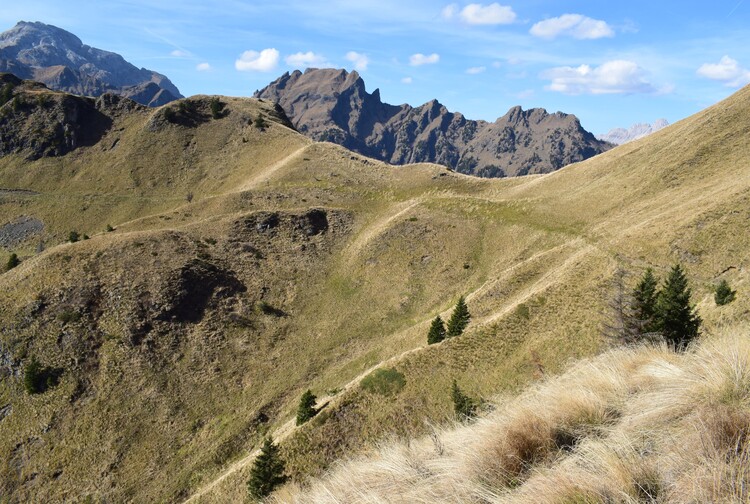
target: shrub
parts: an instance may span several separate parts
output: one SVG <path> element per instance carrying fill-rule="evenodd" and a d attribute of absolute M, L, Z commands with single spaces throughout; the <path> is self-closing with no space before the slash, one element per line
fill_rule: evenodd
<path fill-rule="evenodd" d="M 13 92 L 14 86 L 9 83 L 5 83 L 0 90 L 0 107 L 11 100 L 13 96 Z"/>
<path fill-rule="evenodd" d="M 716 288 L 714 296 L 715 302 L 717 306 L 722 306 L 730 303 L 734 300 L 736 295 L 736 291 L 731 289 L 727 281 L 723 279 Z"/>
<path fill-rule="evenodd" d="M 31 360 L 24 368 L 24 388 L 28 394 L 37 394 L 42 393 L 55 386 L 59 383 L 59 377 L 61 370 L 42 366 L 33 356 Z"/>
<path fill-rule="evenodd" d="M 18 257 L 16 253 L 12 253 L 9 258 L 6 264 L 6 271 L 8 271 L 14 268 L 20 264 L 20 260 Z"/>
<path fill-rule="evenodd" d="M 463 296 L 461 296 L 458 301 L 447 324 L 447 337 L 453 337 L 461 335 L 469 323 L 471 316 L 469 312 Z"/>
<path fill-rule="evenodd" d="M 264 130 L 269 125 L 260 113 L 256 118 L 254 122 L 254 126 L 258 129 L 260 130 Z"/>
<path fill-rule="evenodd" d="M 271 437 L 267 437 L 264 441 L 261 452 L 255 460 L 250 472 L 250 478 L 247 483 L 248 491 L 249 495 L 254 499 L 259 500 L 271 494 L 276 487 L 284 483 L 288 479 L 284 474 L 285 468 L 285 464 L 280 455 L 278 446 L 274 444 Z"/>
<path fill-rule="evenodd" d="M 452 383 L 451 392 L 451 396 L 454 406 L 454 411 L 458 419 L 462 421 L 475 417 L 477 410 L 477 402 L 473 399 L 465 394 L 463 392 L 458 385 L 456 380 L 454 379 Z"/>
<path fill-rule="evenodd" d="M 317 397 L 308 389 L 302 396 L 298 408 L 296 418 L 296 425 L 300 426 L 315 416 L 318 412 L 315 407 Z"/>
<path fill-rule="evenodd" d="M 106 228 L 106 232 L 112 232 L 116 229 L 113 227 L 109 224 L 107 224 Z"/>
<path fill-rule="evenodd" d="M 440 342 L 444 340 L 446 336 L 446 331 L 444 323 L 439 314 L 432 322 L 428 333 L 427 340 L 428 344 L 434 344 Z"/>
<path fill-rule="evenodd" d="M 74 230 L 69 233 L 68 240 L 70 243 L 74 243 L 79 241 L 80 239 L 80 234 L 76 231 Z"/>
<path fill-rule="evenodd" d="M 212 98 L 210 101 L 210 106 L 211 114 L 213 119 L 221 119 L 224 115 L 223 111 L 224 111 L 225 104 L 221 102 L 218 98 Z"/>
<path fill-rule="evenodd" d="M 361 387 L 368 392 L 380 395 L 387 396 L 393 395 L 401 391 L 405 385 L 406 381 L 405 376 L 394 368 L 388 369 L 377 369 L 371 373 L 361 381 Z"/>

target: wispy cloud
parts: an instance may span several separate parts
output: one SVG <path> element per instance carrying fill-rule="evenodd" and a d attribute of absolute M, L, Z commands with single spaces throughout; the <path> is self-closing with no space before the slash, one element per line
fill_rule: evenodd
<path fill-rule="evenodd" d="M 176 49 L 172 51 L 171 50 L 170 55 L 177 58 L 187 58 L 191 56 L 191 54 L 187 51 L 179 49 Z"/>
<path fill-rule="evenodd" d="M 370 62 L 368 56 L 354 51 L 350 51 L 346 53 L 345 58 L 353 64 L 355 69 L 359 71 L 366 71 Z"/>
<path fill-rule="evenodd" d="M 471 67 L 466 70 L 466 73 L 472 75 L 480 74 L 486 71 L 487 70 L 486 66 L 478 66 L 476 67 Z"/>
<path fill-rule="evenodd" d="M 542 73 L 540 77 L 552 81 L 545 89 L 570 95 L 591 94 L 597 95 L 608 94 L 657 93 L 658 89 L 648 81 L 647 72 L 633 61 L 623 60 L 612 60 L 593 68 L 588 65 L 582 65 L 578 67 L 561 67 L 553 68 Z"/>
<path fill-rule="evenodd" d="M 203 72 L 208 71 L 210 71 L 212 68 L 210 64 L 206 62 L 201 62 L 203 63 L 199 63 L 196 67 L 196 70 Z"/>
<path fill-rule="evenodd" d="M 278 64 L 280 56 L 279 51 L 274 48 L 267 48 L 259 52 L 251 50 L 245 51 L 235 62 L 235 68 L 239 71 L 251 71 L 268 72 L 274 70 Z"/>
<path fill-rule="evenodd" d="M 568 36 L 578 39 L 597 39 L 607 37 L 614 37 L 615 32 L 605 21 L 593 19 L 579 14 L 566 14 L 559 17 L 551 18 L 541 21 L 533 25 L 529 32 L 536 37 L 547 39 L 553 39 L 559 36 Z"/>
<path fill-rule="evenodd" d="M 412 84 L 413 80 L 412 77 L 405 77 L 401 79 L 401 82 L 405 84 Z"/>
<path fill-rule="evenodd" d="M 434 64 L 439 62 L 440 57 L 437 53 L 433 53 L 429 55 L 425 55 L 421 53 L 417 53 L 410 56 L 409 61 L 411 66 L 419 66 L 427 64 Z"/>
<path fill-rule="evenodd" d="M 729 87 L 739 87 L 744 85 L 750 83 L 750 70 L 741 66 L 737 60 L 725 55 L 720 60 L 718 63 L 708 63 L 704 64 L 697 70 L 697 74 L 706 78 L 722 82 Z"/>
<path fill-rule="evenodd" d="M 288 56 L 284 59 L 287 65 L 298 68 L 316 67 L 320 68 L 329 67 L 331 66 L 323 55 L 317 54 L 311 51 L 306 52 L 299 52 Z"/>

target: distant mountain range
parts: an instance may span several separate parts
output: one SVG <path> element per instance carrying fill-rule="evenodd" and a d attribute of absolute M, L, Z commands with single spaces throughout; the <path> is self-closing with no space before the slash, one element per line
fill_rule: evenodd
<path fill-rule="evenodd" d="M 151 106 L 160 106 L 182 97 L 178 89 L 166 76 L 144 68 L 137 68 L 118 54 L 94 48 L 84 44 L 78 37 L 62 29 L 38 22 L 21 22 L 13 28 L 0 34 L 0 72 L 10 72 L 21 78 L 39 81 L 53 89 L 81 95 L 98 96 L 110 92 L 130 98 L 139 103 Z"/>
<path fill-rule="evenodd" d="M 540 108 L 525 110 L 517 106 L 493 123 L 466 119 L 460 112 L 451 113 L 435 99 L 416 108 L 407 104 L 396 106 L 381 102 L 379 89 L 369 94 L 365 89 L 365 83 L 358 73 L 334 69 L 309 69 L 285 74 L 255 93 L 255 97 L 279 103 L 300 132 L 315 140 L 331 141 L 368 156 L 395 164 L 430 162 L 446 165 L 460 172 L 485 177 L 499 177 L 551 172 L 569 164 L 586 159 L 610 149 L 612 145 L 599 139 L 581 127 L 579 120 L 573 115 L 558 112 L 551 114 Z"/>
<path fill-rule="evenodd" d="M 599 140 L 607 141 L 614 144 L 619 145 L 647 136 L 670 125 L 666 119 L 657 119 L 653 124 L 643 123 L 639 123 L 632 125 L 629 129 L 621 128 L 615 128 L 604 134 L 600 134 L 596 136 Z"/>

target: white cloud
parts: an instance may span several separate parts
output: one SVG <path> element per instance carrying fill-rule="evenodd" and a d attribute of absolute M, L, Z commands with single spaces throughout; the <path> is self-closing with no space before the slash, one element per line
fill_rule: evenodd
<path fill-rule="evenodd" d="M 350 51 L 346 53 L 345 58 L 349 61 L 353 63 L 356 70 L 362 71 L 366 71 L 370 62 L 368 56 L 354 51 Z"/>
<path fill-rule="evenodd" d="M 493 3 L 486 6 L 474 3 L 465 6 L 459 13 L 459 17 L 466 23 L 473 25 L 495 25 L 510 24 L 514 22 L 516 18 L 516 14 L 510 6 L 504 6 L 497 3 Z M 452 17 L 455 13 L 455 9 L 450 11 Z M 447 7 L 443 12 L 444 18 L 445 16 Z"/>
<path fill-rule="evenodd" d="M 185 58 L 190 56 L 190 53 L 186 51 L 178 49 L 174 49 L 176 50 L 171 51 L 170 55 L 174 57 L 181 58 Z"/>
<path fill-rule="evenodd" d="M 405 77 L 401 79 L 401 82 L 405 84 L 412 84 L 413 80 L 412 77 Z"/>
<path fill-rule="evenodd" d="M 409 61 L 411 66 L 419 66 L 427 64 L 433 64 L 438 63 L 440 58 L 437 53 L 433 53 L 429 55 L 425 55 L 420 53 L 417 53 L 410 56 Z"/>
<path fill-rule="evenodd" d="M 578 39 L 596 39 L 606 37 L 612 37 L 615 35 L 614 31 L 605 21 L 597 20 L 578 14 L 566 14 L 559 17 L 552 18 L 541 21 L 533 25 L 529 32 L 534 36 L 546 39 L 553 39 L 561 35 L 569 36 Z"/>
<path fill-rule="evenodd" d="M 726 55 L 720 59 L 719 63 L 708 63 L 704 64 L 697 70 L 697 74 L 706 78 L 723 82 L 729 87 L 739 87 L 744 85 L 750 83 L 750 70 L 741 67 L 738 61 Z"/>
<path fill-rule="evenodd" d="M 267 48 L 259 52 L 251 50 L 243 52 L 241 56 L 235 62 L 235 68 L 239 71 L 254 71 L 267 72 L 275 69 L 278 64 L 280 55 L 278 50 L 274 48 Z"/>
<path fill-rule="evenodd" d="M 495 61 L 492 63 L 492 67 L 498 69 L 496 68 L 501 68 L 502 64 L 500 61 Z"/>
<path fill-rule="evenodd" d="M 201 63 L 200 63 L 196 66 L 196 70 L 201 71 L 210 71 L 211 69 L 211 67 L 209 63 L 205 62 Z"/>
<path fill-rule="evenodd" d="M 287 56 L 284 60 L 288 66 L 301 68 L 312 67 L 323 68 L 332 66 L 327 61 L 325 57 L 311 51 L 306 52 L 300 52 Z"/>
<path fill-rule="evenodd" d="M 542 73 L 540 77 L 552 81 L 545 89 L 571 95 L 590 94 L 620 94 L 643 93 L 654 93 L 658 91 L 647 79 L 646 71 L 640 67 L 635 62 L 624 60 L 612 60 L 593 68 L 588 65 L 582 65 L 578 67 L 556 67 Z"/>
<path fill-rule="evenodd" d="M 477 67 L 471 67 L 466 70 L 467 75 L 468 74 L 473 75 L 479 74 L 485 72 L 487 68 L 484 66 L 479 66 Z"/>
<path fill-rule="evenodd" d="M 441 14 L 443 18 L 448 20 L 454 18 L 458 11 L 458 5 L 456 3 L 448 5 L 442 9 Z"/>

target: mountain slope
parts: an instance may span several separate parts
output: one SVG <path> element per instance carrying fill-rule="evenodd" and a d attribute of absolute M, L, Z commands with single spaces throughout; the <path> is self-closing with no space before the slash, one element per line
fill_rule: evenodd
<path fill-rule="evenodd" d="M 327 504 L 384 502 L 399 503 L 450 503 L 655 502 L 685 503 L 698 502 L 746 502 L 750 497 L 746 482 L 750 479 L 750 448 L 747 443 L 750 421 L 747 405 L 750 393 L 745 377 L 750 370 L 750 347 L 745 329 L 735 329 L 681 356 L 664 347 L 621 349 L 578 363 L 562 376 L 546 380 L 512 400 L 498 403 L 496 409 L 474 424 L 436 430 L 427 438 L 382 448 L 376 456 L 347 463 L 309 488 L 281 491 L 274 502 Z"/>
<path fill-rule="evenodd" d="M 254 451 L 265 434 L 288 434 L 282 446 L 290 475 L 299 483 L 391 436 L 416 437 L 451 415 L 449 391 L 453 378 L 473 397 L 510 394 L 540 377 L 566 368 L 570 359 L 592 355 L 602 347 L 600 328 L 614 270 L 623 266 L 633 278 L 652 265 L 661 276 L 677 260 L 685 264 L 707 333 L 745 316 L 750 243 L 748 150 L 750 90 L 744 89 L 726 101 L 643 140 L 544 176 L 488 180 L 465 176 L 435 165 L 390 166 L 329 143 L 315 143 L 288 127 L 284 114 L 264 100 L 198 96 L 157 108 L 99 108 L 112 122 L 93 143 L 31 159 L 32 145 L 0 155 L 0 243 L 7 244 L 0 263 L 16 251 L 22 264 L 0 276 L 0 492 L 13 502 L 85 500 L 181 502 L 205 487 L 211 490 L 192 502 L 230 502 L 244 499 L 247 466 L 222 479 L 228 468 Z M 95 105 L 96 100 L 64 95 L 24 82 L 0 108 L 0 123 L 10 117 L 23 133 L 36 135 L 34 124 L 70 98 Z M 465 335 L 427 348 L 426 332 L 436 313 L 447 317 L 457 297 L 465 294 L 473 319 Z M 42 394 L 26 394 L 22 375 L 33 358 L 59 375 L 59 383 Z M 321 413 L 302 428 L 287 430 L 301 394 L 309 388 L 325 399 Z M 395 369 L 396 385 L 389 396 L 361 384 L 377 366 Z M 724 277 L 740 292 L 735 302 L 721 309 L 712 304 L 713 285 Z M 92 239 L 67 244 L 72 229 Z M 27 105 L 13 110 L 14 98 Z"/>
<path fill-rule="evenodd" d="M 126 61 L 118 54 L 94 48 L 82 43 L 80 39 L 71 33 L 56 27 L 38 22 L 21 22 L 12 28 L 0 34 L 0 72 L 10 72 L 23 79 L 31 79 L 42 82 L 50 88 L 80 95 L 97 96 L 110 92 L 125 96 L 145 105 L 158 106 L 183 97 L 168 77 L 144 68 L 139 69 Z"/>
<path fill-rule="evenodd" d="M 543 109 L 524 110 L 517 106 L 493 123 L 469 120 L 459 113 L 451 113 L 435 99 L 417 108 L 408 105 L 394 106 L 381 102 L 379 90 L 367 94 L 364 82 L 355 70 L 349 74 L 345 70 L 323 69 L 310 69 L 285 74 L 265 88 L 256 92 L 255 97 L 277 102 L 283 107 L 299 131 L 313 139 L 335 142 L 359 153 L 394 164 L 429 162 L 445 165 L 461 172 L 487 177 L 500 177 L 550 172 L 571 163 L 583 160 L 605 151 L 611 147 L 584 130 L 575 116 L 561 113 L 549 114 Z"/>

